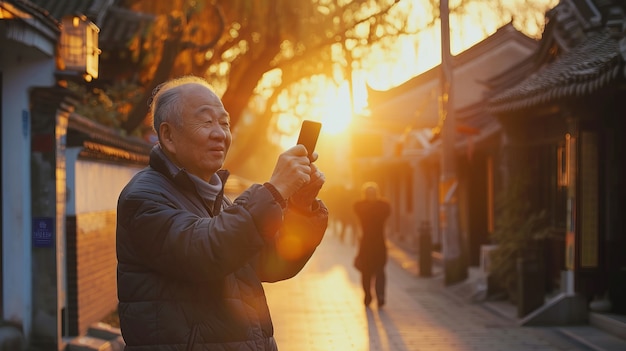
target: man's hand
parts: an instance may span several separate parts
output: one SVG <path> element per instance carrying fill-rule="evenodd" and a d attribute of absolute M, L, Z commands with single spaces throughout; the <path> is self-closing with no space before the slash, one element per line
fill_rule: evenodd
<path fill-rule="evenodd" d="M 300 145 L 296 145 L 282 153 L 279 157 L 269 182 L 274 186 L 284 199 L 288 199 L 297 191 L 311 181 L 312 166 L 307 156 L 307 152 L 304 146 Z M 314 160 L 318 157 L 314 152 Z"/>
<path fill-rule="evenodd" d="M 290 197 L 289 202 L 298 208 L 310 210 L 312 205 L 316 199 L 322 187 L 325 182 L 325 176 L 315 165 L 311 164 L 311 168 L 310 181 L 297 191 Z"/>

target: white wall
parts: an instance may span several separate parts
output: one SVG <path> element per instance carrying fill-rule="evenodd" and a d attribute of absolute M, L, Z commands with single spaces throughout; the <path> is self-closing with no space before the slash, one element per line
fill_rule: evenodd
<path fill-rule="evenodd" d="M 37 54 L 33 60 L 32 50 L 24 51 L 22 46 L 5 45 L 0 52 L 0 69 L 2 73 L 2 166 L 2 219 L 3 299 L 4 319 L 22 324 L 26 335 L 30 334 L 32 309 L 31 280 L 31 212 L 30 165 L 30 129 L 29 92 L 30 88 L 40 86 L 51 86 L 55 83 L 53 73 L 55 68 L 53 58 Z"/>
<path fill-rule="evenodd" d="M 133 167 L 126 165 L 118 165 L 108 162 L 99 162 L 87 160 L 77 160 L 79 148 L 67 148 L 67 176 L 68 192 L 67 215 L 78 215 L 87 213 L 116 210 L 118 197 L 121 191 L 131 178 L 135 174 L 144 167 L 140 166 Z"/>

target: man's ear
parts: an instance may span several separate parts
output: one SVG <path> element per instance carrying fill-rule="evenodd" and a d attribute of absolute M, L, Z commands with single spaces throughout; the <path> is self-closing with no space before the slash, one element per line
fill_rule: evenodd
<path fill-rule="evenodd" d="M 173 126 L 166 122 L 162 122 L 159 128 L 159 135 L 160 143 L 163 148 L 170 153 L 175 154 L 175 145 L 174 140 L 175 136 L 173 132 Z"/>

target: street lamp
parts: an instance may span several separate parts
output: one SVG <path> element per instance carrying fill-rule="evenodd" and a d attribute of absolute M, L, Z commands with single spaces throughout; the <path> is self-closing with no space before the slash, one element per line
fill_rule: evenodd
<path fill-rule="evenodd" d="M 98 37 L 99 29 L 94 23 L 90 21 L 83 15 L 69 15 L 62 18 L 62 27 L 58 50 L 57 63 L 59 70 L 68 75 L 78 75 L 88 82 L 98 77 L 98 57 L 101 51 L 98 47 Z"/>

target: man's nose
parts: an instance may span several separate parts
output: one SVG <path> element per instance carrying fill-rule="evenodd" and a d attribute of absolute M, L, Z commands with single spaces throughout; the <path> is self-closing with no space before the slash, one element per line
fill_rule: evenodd
<path fill-rule="evenodd" d="M 226 132 L 222 127 L 218 125 L 219 126 L 214 126 L 211 130 L 210 134 L 210 138 L 215 139 L 222 139 L 226 138 Z"/>

